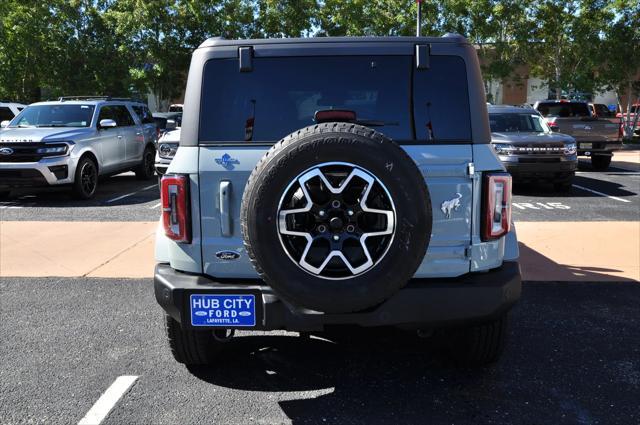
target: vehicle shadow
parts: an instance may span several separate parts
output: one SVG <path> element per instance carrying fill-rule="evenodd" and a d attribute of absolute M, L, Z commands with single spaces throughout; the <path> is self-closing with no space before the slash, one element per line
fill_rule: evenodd
<path fill-rule="evenodd" d="M 612 274 L 613 273 L 621 273 L 623 270 L 612 268 L 595 267 L 587 264 L 581 265 L 569 265 L 561 264 L 527 246 L 527 245 L 519 241 L 520 260 L 520 264 L 523 280 L 530 281 L 571 281 L 594 282 L 639 282 L 636 280 Z"/>
<path fill-rule="evenodd" d="M 571 190 L 566 192 L 554 191 L 553 185 L 544 183 L 520 182 L 516 181 L 513 185 L 513 195 L 544 197 L 559 198 L 590 198 L 601 197 L 601 195 L 573 186 Z M 622 184 L 610 181 L 604 180 L 582 175 L 574 177 L 573 184 L 579 186 L 600 192 L 610 196 L 625 197 L 631 197 L 639 194 L 628 190 Z"/>
<path fill-rule="evenodd" d="M 125 173 L 113 176 L 100 178 L 99 185 L 95 197 L 89 200 L 79 200 L 74 197 L 70 186 L 60 187 L 30 188 L 19 188 L 11 190 L 11 197 L 3 201 L 4 204 L 10 203 L 12 205 L 24 208 L 58 208 L 81 207 L 104 207 L 141 204 L 159 200 L 159 193 L 156 176 L 149 180 L 137 180 L 133 173 Z"/>
<path fill-rule="evenodd" d="M 437 355 L 438 349 L 429 340 L 419 339 L 407 333 L 363 330 L 339 338 L 324 340 L 291 336 L 242 336 L 233 339 L 217 366 L 189 368 L 194 377 L 210 384 L 241 391 L 269 392 L 287 417 L 295 424 L 340 423 L 542 423 L 581 423 L 622 423 L 637 414 L 637 371 L 640 367 L 634 344 L 640 337 L 640 322 L 635 309 L 640 300 L 640 285 L 625 283 L 525 283 L 521 300 L 512 311 L 508 346 L 499 363 L 478 369 L 455 368 L 447 359 Z"/>

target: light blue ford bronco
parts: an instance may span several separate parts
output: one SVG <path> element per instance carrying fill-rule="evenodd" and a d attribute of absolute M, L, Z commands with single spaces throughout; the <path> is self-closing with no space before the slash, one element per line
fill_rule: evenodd
<path fill-rule="evenodd" d="M 511 179 L 492 149 L 484 91 L 476 51 L 462 36 L 448 35 L 441 38 L 416 37 L 249 40 L 209 39 L 194 52 L 189 72 L 179 149 L 161 182 L 162 216 L 156 245 L 155 297 L 166 313 L 166 332 L 175 360 L 190 365 L 212 363 L 236 330 L 289 330 L 305 334 L 335 329 L 390 326 L 443 337 L 443 351 L 460 364 L 481 365 L 497 360 L 504 346 L 508 312 L 521 295 L 517 239 L 511 221 Z"/>

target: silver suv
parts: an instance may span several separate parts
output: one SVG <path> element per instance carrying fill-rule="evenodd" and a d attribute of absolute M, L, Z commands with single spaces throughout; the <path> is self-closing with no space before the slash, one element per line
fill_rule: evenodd
<path fill-rule="evenodd" d="M 35 103 L 25 109 L 0 131 L 0 197 L 8 197 L 12 188 L 20 187 L 71 185 L 76 196 L 81 199 L 91 199 L 96 193 L 99 176 L 115 174 L 133 169 L 139 179 L 151 179 L 154 174 L 154 165 L 156 130 L 152 115 L 144 103 L 128 99 L 104 97 L 67 97 L 54 101 Z"/>

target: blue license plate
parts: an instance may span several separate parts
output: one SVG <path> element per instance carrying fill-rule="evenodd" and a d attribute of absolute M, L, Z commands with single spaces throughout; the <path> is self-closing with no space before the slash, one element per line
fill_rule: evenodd
<path fill-rule="evenodd" d="M 256 325 L 256 317 L 255 296 L 250 294 L 236 295 L 200 295 L 192 294 L 190 298 L 191 323 L 193 326 L 230 327 L 252 327 Z"/>

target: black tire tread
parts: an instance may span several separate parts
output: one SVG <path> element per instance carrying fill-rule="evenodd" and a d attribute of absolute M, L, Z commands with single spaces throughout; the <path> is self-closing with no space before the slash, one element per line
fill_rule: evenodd
<path fill-rule="evenodd" d="M 177 321 L 167 314 L 165 314 L 165 329 L 169 344 L 172 354 L 176 361 L 188 365 L 206 365 L 211 363 L 219 350 L 219 343 L 213 337 L 211 331 L 202 331 L 184 330 Z"/>
<path fill-rule="evenodd" d="M 508 323 L 509 322 L 506 314 L 493 321 L 475 324 L 465 328 L 457 329 L 450 335 L 451 341 L 448 352 L 459 366 L 476 367 L 486 365 L 497 361 L 502 353 L 506 342 Z"/>

